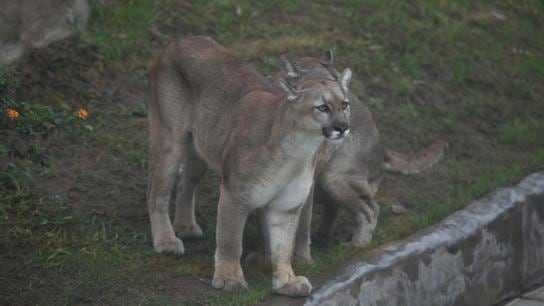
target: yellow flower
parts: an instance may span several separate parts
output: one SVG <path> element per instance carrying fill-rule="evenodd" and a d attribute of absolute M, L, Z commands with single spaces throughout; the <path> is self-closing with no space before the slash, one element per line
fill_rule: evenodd
<path fill-rule="evenodd" d="M 6 108 L 5 110 L 8 116 L 11 120 L 15 120 L 19 118 L 20 114 L 15 110 L 10 108 Z"/>
<path fill-rule="evenodd" d="M 85 119 L 83 120 L 87 119 L 88 115 L 88 111 L 86 111 L 86 110 L 82 108 L 78 110 L 77 115 L 80 119 Z"/>

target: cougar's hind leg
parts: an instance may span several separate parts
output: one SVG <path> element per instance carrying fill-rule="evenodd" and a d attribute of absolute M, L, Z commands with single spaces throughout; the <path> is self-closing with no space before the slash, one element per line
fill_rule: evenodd
<path fill-rule="evenodd" d="M 152 168 L 149 178 L 148 197 L 148 212 L 150 217 L 152 234 L 155 251 L 159 253 L 170 253 L 181 256 L 184 252 L 184 247 L 182 241 L 176 237 L 169 216 L 169 204 L 175 183 L 176 177 L 180 162 L 183 157 L 181 145 L 173 141 L 161 140 L 158 148 L 152 148 L 150 156 L 150 168 Z"/>
<path fill-rule="evenodd" d="M 377 220 L 379 212 L 379 208 L 375 201 L 370 198 L 367 194 L 362 194 L 360 188 L 357 186 L 352 186 L 357 184 L 356 181 L 345 180 L 337 181 L 328 185 L 335 187 L 327 190 L 332 202 L 342 206 L 348 210 L 350 215 L 356 223 L 351 240 L 348 244 L 349 245 L 357 247 L 364 247 L 370 243 L 377 224 Z"/>
<path fill-rule="evenodd" d="M 147 200 L 154 248 L 156 252 L 180 255 L 184 253 L 184 247 L 182 241 L 176 237 L 169 216 L 169 204 L 174 189 L 179 167 L 184 157 L 186 143 L 188 139 L 190 123 L 189 103 L 191 98 L 190 93 L 180 76 L 171 68 L 162 67 L 159 73 L 155 67 L 151 71 L 150 91 L 151 95 L 148 109 L 149 123 L 149 170 Z"/>
<path fill-rule="evenodd" d="M 184 163 L 185 165 L 184 170 L 178 184 L 178 190 L 176 200 L 176 206 L 174 228 L 177 235 L 182 238 L 193 238 L 202 236 L 202 231 L 195 218 L 195 195 L 197 186 L 207 169 L 206 164 L 197 154 L 190 135 L 187 145 L 185 147 L 186 151 Z"/>

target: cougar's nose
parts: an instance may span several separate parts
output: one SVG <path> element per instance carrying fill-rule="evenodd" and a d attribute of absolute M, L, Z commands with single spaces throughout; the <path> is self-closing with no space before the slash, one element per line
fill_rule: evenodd
<path fill-rule="evenodd" d="M 345 132 L 349 132 L 348 128 L 349 128 L 347 123 L 343 122 L 335 123 L 333 127 L 334 131 L 338 132 L 343 135 L 344 135 Z"/>

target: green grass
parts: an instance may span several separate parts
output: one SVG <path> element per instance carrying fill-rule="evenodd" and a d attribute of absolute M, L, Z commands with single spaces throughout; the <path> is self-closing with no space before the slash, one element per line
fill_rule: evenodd
<path fill-rule="evenodd" d="M 513 121 L 505 125 L 500 132 L 498 138 L 500 142 L 522 146 L 526 145 L 525 146 L 537 143 L 539 142 L 539 135 L 542 135 L 543 130 L 538 125 L 527 122 L 522 122 L 520 118 L 515 118 Z"/>
<path fill-rule="evenodd" d="M 150 34 L 153 29 L 159 14 L 160 10 L 167 10 L 173 8 L 173 1 L 134 0 L 120 1 L 113 1 L 93 0 L 90 2 L 91 8 L 91 14 L 89 28 L 84 35 L 84 40 L 90 44 L 95 45 L 98 49 L 98 54 L 106 60 L 119 59 L 125 56 L 132 56 L 144 53 L 149 50 L 148 46 L 150 39 Z"/>
<path fill-rule="evenodd" d="M 516 183 L 517 180 L 525 174 L 531 172 L 531 169 L 544 169 L 544 148 L 532 153 L 524 163 L 514 163 L 507 167 L 499 169 L 492 168 L 486 169 L 477 177 L 470 179 L 464 184 L 460 184 L 453 186 L 449 192 L 439 201 L 427 202 L 422 203 L 420 211 L 415 215 L 410 216 L 404 220 L 405 227 L 397 230 L 395 235 L 405 236 L 415 230 L 422 229 L 431 225 L 444 218 L 474 200 L 480 198 L 492 190 L 498 187 L 509 186 Z M 470 171 L 469 167 L 474 167 L 472 165 L 458 161 L 456 170 L 460 178 L 469 176 Z"/>
<path fill-rule="evenodd" d="M 254 305 L 263 300 L 267 296 L 271 293 L 270 284 L 252 284 L 251 288 L 247 291 L 243 293 L 232 293 L 225 296 L 218 297 L 209 299 L 205 302 L 212 306 L 229 305 Z"/>
<path fill-rule="evenodd" d="M 467 180 L 463 183 L 459 183 L 451 187 L 449 191 L 437 200 L 430 201 L 422 199 L 418 207 L 417 211 L 404 216 L 393 216 L 386 212 L 381 214 L 379 223 L 372 246 L 375 246 L 390 242 L 397 239 L 401 239 L 419 230 L 423 229 L 432 225 L 468 204 L 473 200 L 481 198 L 491 191 L 499 187 L 504 187 L 513 185 L 522 177 L 535 169 L 544 169 L 544 147 L 531 154 L 523 163 L 512 163 L 508 167 L 481 169 L 482 172 L 476 177 L 468 178 L 472 175 L 471 170 L 475 165 L 462 162 L 457 162 L 454 167 L 458 177 Z M 391 201 L 381 198 L 381 205 Z M 339 259 L 343 259 L 342 251 L 341 249 Z"/>

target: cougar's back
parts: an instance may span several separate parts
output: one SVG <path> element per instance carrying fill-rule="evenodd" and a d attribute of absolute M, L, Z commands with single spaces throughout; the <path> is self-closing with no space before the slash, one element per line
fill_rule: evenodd
<path fill-rule="evenodd" d="M 248 65 L 234 56 L 229 51 L 209 37 L 199 36 L 189 36 L 180 39 L 168 45 L 159 58 L 152 69 L 151 88 L 152 98 L 150 104 L 150 128 L 153 135 L 153 116 L 165 128 L 161 133 L 181 131 L 190 134 L 189 140 L 193 142 L 197 150 L 212 168 L 217 168 L 221 158 L 220 153 L 225 142 L 236 121 L 234 117 L 238 111 L 242 98 L 250 92 L 260 91 L 277 93 L 278 89 Z M 172 138 L 186 139 L 183 135 Z M 152 108 L 156 108 L 156 114 L 152 114 Z"/>

